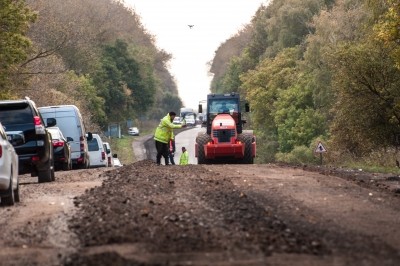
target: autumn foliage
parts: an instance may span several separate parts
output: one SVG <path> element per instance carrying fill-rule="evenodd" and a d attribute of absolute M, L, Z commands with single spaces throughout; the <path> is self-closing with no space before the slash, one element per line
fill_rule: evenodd
<path fill-rule="evenodd" d="M 400 136 L 400 55 L 399 51 L 400 7 L 398 1 L 388 0 L 383 1 L 341 0 L 274 0 L 267 6 L 261 6 L 247 27 L 247 45 L 243 47 L 237 46 L 237 35 L 220 46 L 233 50 L 229 59 L 218 49 L 214 61 L 227 66 L 225 71 L 214 77 L 212 90 L 216 92 L 238 91 L 245 95 L 252 106 L 251 125 L 257 132 L 259 161 L 289 160 L 306 163 L 315 162 L 315 158 L 312 154 L 317 142 L 323 140 L 330 152 L 325 155 L 332 162 L 344 162 L 348 160 L 362 160 L 380 164 L 395 165 Z"/>
<path fill-rule="evenodd" d="M 169 107 L 164 105 L 164 97 L 180 108 L 181 103 L 173 77 L 169 73 L 166 67 L 171 55 L 156 47 L 153 38 L 142 25 L 139 17 L 134 10 L 126 7 L 122 1 L 104 0 L 32 0 L 22 1 L 0 0 L 0 18 L 1 24 L 0 39 L 2 43 L 0 50 L 0 95 L 4 98 L 17 98 L 29 95 L 40 106 L 62 104 L 75 104 L 80 108 L 89 127 L 93 129 L 104 127 L 110 122 L 124 123 L 128 119 L 146 119 L 160 116 L 169 111 Z"/>

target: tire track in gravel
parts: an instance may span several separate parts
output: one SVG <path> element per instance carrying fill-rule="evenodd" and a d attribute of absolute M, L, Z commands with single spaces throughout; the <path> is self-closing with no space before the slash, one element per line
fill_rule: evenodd
<path fill-rule="evenodd" d="M 2 237 L 0 241 L 0 265 L 60 265 L 60 259 L 67 255 L 76 251 L 75 247 L 80 243 L 75 235 L 69 230 L 67 221 L 74 209 L 73 200 L 74 197 L 83 193 L 89 188 L 100 185 L 102 180 L 99 176 L 105 169 L 91 169 L 63 172 L 56 172 L 56 181 L 49 183 L 37 183 L 37 178 L 26 175 L 20 176 L 20 188 L 21 202 L 10 208 L 0 208 L 0 227 L 8 229 L 2 233 Z"/>

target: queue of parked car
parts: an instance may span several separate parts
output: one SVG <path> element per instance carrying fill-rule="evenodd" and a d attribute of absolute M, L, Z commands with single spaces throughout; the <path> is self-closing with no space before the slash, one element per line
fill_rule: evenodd
<path fill-rule="evenodd" d="M 92 167 L 104 167 L 121 166 L 116 154 L 112 154 L 111 148 L 108 142 L 103 142 L 99 134 L 87 132 L 79 109 L 73 105 L 46 106 L 37 108 L 32 100 L 27 97 L 25 99 L 15 100 L 0 100 L 0 205 L 10 206 L 19 201 L 19 175 L 26 174 L 37 176 L 39 183 L 55 181 L 55 172 L 60 170 L 67 171 L 73 169 L 86 169 Z"/>

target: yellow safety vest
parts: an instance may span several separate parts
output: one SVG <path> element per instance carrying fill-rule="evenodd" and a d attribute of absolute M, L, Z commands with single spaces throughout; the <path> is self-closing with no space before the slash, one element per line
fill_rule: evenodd
<path fill-rule="evenodd" d="M 169 114 L 168 114 L 162 119 L 161 119 L 160 123 L 156 129 L 154 136 L 154 139 L 157 141 L 168 144 L 171 138 L 173 138 L 173 129 L 183 127 L 180 125 L 176 125 L 171 122 Z"/>
<path fill-rule="evenodd" d="M 189 161 L 189 155 L 187 150 L 181 154 L 180 161 L 180 165 L 188 165 Z"/>

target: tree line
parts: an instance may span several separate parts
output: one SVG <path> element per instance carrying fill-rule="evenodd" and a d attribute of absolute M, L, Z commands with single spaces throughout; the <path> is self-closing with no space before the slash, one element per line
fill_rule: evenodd
<path fill-rule="evenodd" d="M 244 29 L 221 45 L 217 51 L 211 67 L 214 77 L 212 81 L 211 90 L 215 93 L 237 91 L 246 97 L 252 108 L 251 123 L 258 137 L 258 159 L 263 162 L 271 162 L 276 160 L 299 163 L 308 163 L 316 161 L 313 151 L 317 142 L 322 141 L 328 148 L 327 158 L 332 162 L 343 163 L 351 161 L 385 165 L 394 164 L 400 139 L 400 3 L 396 0 L 272 0 L 269 5 L 260 7 L 249 24 Z"/>
<path fill-rule="evenodd" d="M 182 105 L 173 76 L 168 72 L 167 65 L 172 55 L 156 47 L 154 37 L 148 33 L 141 23 L 140 18 L 133 9 L 126 7 L 123 1 L 105 0 L 0 0 L 0 99 L 12 99 L 30 96 L 38 106 L 64 104 L 76 104 L 83 113 L 88 126 L 96 129 L 103 128 L 110 122 L 120 122 L 130 119 L 147 118 L 145 119 L 159 118 L 172 108 L 179 109 Z"/>

